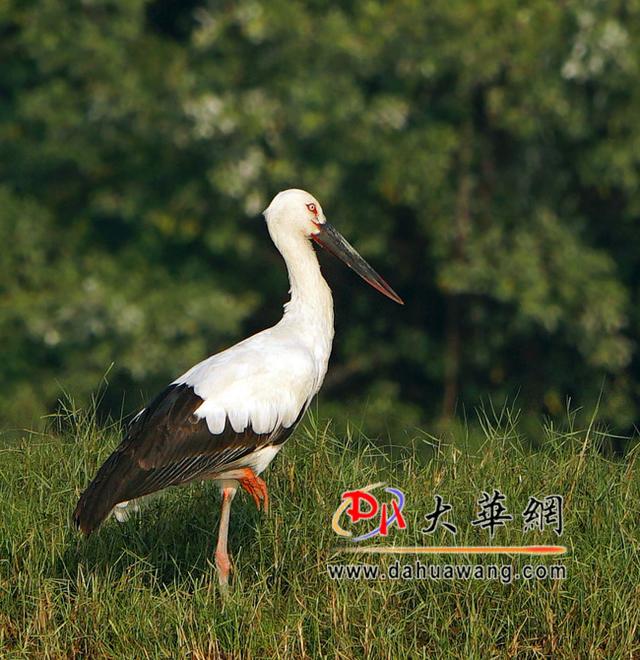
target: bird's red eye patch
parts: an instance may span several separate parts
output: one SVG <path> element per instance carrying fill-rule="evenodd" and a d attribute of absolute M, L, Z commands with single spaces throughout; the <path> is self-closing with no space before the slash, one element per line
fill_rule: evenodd
<path fill-rule="evenodd" d="M 313 203 L 309 203 L 305 206 L 313 213 L 317 216 L 318 215 L 318 211 L 316 205 Z"/>

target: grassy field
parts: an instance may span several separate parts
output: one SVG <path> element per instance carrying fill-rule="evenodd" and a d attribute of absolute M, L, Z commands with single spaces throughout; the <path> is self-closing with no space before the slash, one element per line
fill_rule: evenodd
<path fill-rule="evenodd" d="M 420 432 L 402 448 L 381 447 L 354 432 L 337 437 L 330 427 L 307 418 L 266 474 L 272 500 L 271 513 L 259 515 L 247 494 L 239 494 L 234 503 L 230 540 L 235 566 L 232 594 L 225 601 L 218 590 L 213 560 L 220 495 L 211 483 L 173 490 L 152 501 L 141 516 L 121 525 L 110 519 L 89 541 L 79 538 L 68 522 L 78 495 L 117 440 L 118 428 L 101 429 L 80 412 L 46 435 L 28 435 L 0 450 L 0 657 L 227 658 L 246 657 L 409 658 L 640 658 L 640 464 L 633 448 L 624 458 L 609 456 L 600 447 L 607 440 L 594 424 L 589 429 L 541 427 L 537 450 L 522 440 L 512 416 L 503 411 L 499 419 L 484 414 L 476 432 L 464 428 L 439 438 Z M 481 491 L 499 487 L 515 520 L 496 532 L 494 544 L 557 543 L 553 531 L 522 533 L 520 514 L 530 497 L 557 493 L 565 496 L 563 544 L 569 548 L 564 557 L 423 557 L 426 563 L 566 564 L 566 580 L 515 581 L 415 580 L 330 580 L 326 564 L 365 562 L 389 566 L 397 557 L 344 555 L 334 551 L 348 544 L 333 533 L 330 523 L 342 491 L 382 481 L 401 489 L 407 494 L 407 530 L 391 529 L 386 544 L 450 544 L 451 534 L 439 529 L 432 538 L 421 535 L 424 515 L 433 509 L 433 494 L 439 493 L 455 507 L 448 518 L 458 526 L 457 544 L 487 544 L 488 532 L 471 527 Z"/>

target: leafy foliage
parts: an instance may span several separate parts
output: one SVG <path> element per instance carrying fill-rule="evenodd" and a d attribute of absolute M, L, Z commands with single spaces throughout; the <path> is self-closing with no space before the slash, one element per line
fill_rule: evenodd
<path fill-rule="evenodd" d="M 257 216 L 274 193 L 285 187 L 307 187 L 321 199 L 329 216 L 406 298 L 406 308 L 391 308 L 328 260 L 325 267 L 337 301 L 338 340 L 326 392 L 337 415 L 344 401 L 369 403 L 371 430 L 416 423 L 435 415 L 452 416 L 458 403 L 475 404 L 483 394 L 504 398 L 522 389 L 521 403 L 530 409 L 560 414 L 566 395 L 588 406 L 604 386 L 601 411 L 623 429 L 637 423 L 640 372 L 635 355 L 640 198 L 639 7 L 633 3 L 559 3 L 535 0 L 521 7 L 504 0 L 340 3 L 242 0 L 236 3 L 99 0 L 77 3 L 8 1 L 0 9 L 0 144 L 0 232 L 3 242 L 0 326 L 4 353 L 0 368 L 6 392 L 0 404 L 0 415 L 7 424 L 25 424 L 54 405 L 63 388 L 87 398 L 111 366 L 105 407 L 118 409 L 122 390 L 150 392 L 204 356 L 275 320 L 286 290 L 285 274 Z M 132 394 L 124 408 L 135 409 L 142 398 Z"/>

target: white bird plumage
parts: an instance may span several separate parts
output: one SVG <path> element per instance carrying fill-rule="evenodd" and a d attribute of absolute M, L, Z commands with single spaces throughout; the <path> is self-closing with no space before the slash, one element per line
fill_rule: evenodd
<path fill-rule="evenodd" d="M 301 218 L 300 209 L 312 204 L 318 211 L 317 222 L 323 225 L 326 221 L 319 202 L 307 192 L 294 189 L 278 194 L 265 212 L 267 225 L 273 241 L 285 260 L 289 274 L 291 300 L 285 304 L 283 317 L 276 325 L 258 333 L 194 366 L 173 382 L 191 385 L 204 402 L 195 414 L 205 419 L 212 434 L 222 433 L 227 417 L 236 433 L 243 431 L 250 425 L 256 433 L 269 433 L 279 426 L 290 427 L 319 390 L 326 374 L 334 334 L 332 295 L 321 273 L 317 258 L 308 238 L 315 226 Z"/>
<path fill-rule="evenodd" d="M 227 550 L 227 534 L 231 501 L 239 485 L 252 494 L 257 504 L 267 503 L 266 485 L 258 476 L 268 466 L 321 387 L 327 371 L 334 333 L 332 292 L 323 278 L 310 238 L 340 258 L 378 290 L 397 302 L 403 302 L 384 281 L 327 222 L 319 202 L 307 191 L 292 189 L 278 193 L 264 213 L 269 233 L 286 264 L 290 285 L 290 300 L 285 304 L 283 317 L 277 324 L 195 365 L 176 380 L 134 419 L 124 440 L 100 470 L 81 498 L 75 513 L 76 524 L 88 534 L 113 510 L 120 521 L 126 519 L 129 508 L 137 507 L 135 500 L 165 487 L 201 478 L 215 479 L 224 494 L 216 558 L 221 584 L 227 583 L 230 566 Z"/>

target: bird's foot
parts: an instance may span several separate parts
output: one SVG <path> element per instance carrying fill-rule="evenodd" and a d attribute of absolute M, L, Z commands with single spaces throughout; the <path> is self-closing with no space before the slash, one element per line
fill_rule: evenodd
<path fill-rule="evenodd" d="M 269 498 L 267 488 L 265 481 L 258 476 L 250 468 L 246 468 L 242 471 L 247 475 L 240 479 L 239 480 L 240 486 L 252 496 L 259 511 L 262 508 L 265 512 L 268 510 Z"/>

